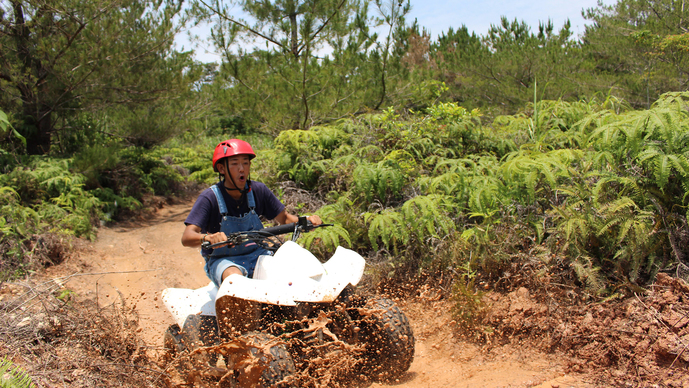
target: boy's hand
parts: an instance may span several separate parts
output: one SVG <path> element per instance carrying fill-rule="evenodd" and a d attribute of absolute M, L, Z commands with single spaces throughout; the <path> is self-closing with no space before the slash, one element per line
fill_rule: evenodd
<path fill-rule="evenodd" d="M 218 233 L 209 234 L 205 236 L 204 240 L 210 243 L 211 245 L 214 244 L 226 241 L 228 237 L 226 235 L 224 232 L 216 232 Z M 214 248 L 219 248 L 228 246 L 230 247 L 234 245 L 232 244 L 227 243 L 229 244 L 224 244 L 216 247 Z"/>
<path fill-rule="evenodd" d="M 307 217 L 307 220 L 311 222 L 314 226 L 321 225 L 322 223 L 322 222 L 321 218 L 317 215 L 312 215 Z"/>

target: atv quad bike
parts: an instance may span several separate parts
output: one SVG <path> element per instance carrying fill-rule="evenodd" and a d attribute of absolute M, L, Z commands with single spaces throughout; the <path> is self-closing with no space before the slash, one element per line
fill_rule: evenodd
<path fill-rule="evenodd" d="M 232 233 L 225 242 L 207 246 L 213 248 L 225 244 L 238 244 L 253 242 L 273 252 L 273 256 L 263 255 L 258 258 L 253 278 L 236 275 L 228 276 L 218 289 L 213 283 L 198 289 L 167 288 L 162 293 L 163 302 L 177 323 L 170 326 L 164 335 L 164 346 L 172 356 L 188 351 L 190 361 L 186 366 L 190 377 L 206 368 L 205 378 L 214 378 L 225 386 L 289 386 L 293 374 L 309 365 L 309 358 L 314 356 L 312 349 L 322 349 L 331 344 L 350 344 L 360 349 L 360 360 L 354 369 L 376 380 L 394 380 L 406 372 L 412 363 L 414 352 L 413 332 L 406 316 L 391 300 L 379 297 L 366 298 L 355 294 L 355 287 L 363 276 L 365 260 L 354 251 L 339 246 L 327 263 L 321 263 L 315 256 L 295 242 L 301 233 L 329 225 L 314 226 L 301 216 L 298 222 L 255 231 Z M 292 240 L 283 243 L 277 236 L 292 232 Z"/>

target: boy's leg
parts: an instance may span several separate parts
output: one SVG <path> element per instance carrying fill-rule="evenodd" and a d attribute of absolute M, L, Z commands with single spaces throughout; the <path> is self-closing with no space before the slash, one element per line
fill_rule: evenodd
<path fill-rule="evenodd" d="M 215 284 L 219 288 L 225 278 L 236 271 L 236 273 L 246 276 L 248 275 L 248 272 L 243 266 L 232 261 L 227 258 L 222 258 L 218 259 L 211 259 L 207 265 L 206 271 L 208 276 Z M 225 271 L 231 271 L 226 274 Z"/>
<path fill-rule="evenodd" d="M 230 266 L 222 272 L 222 276 L 221 277 L 223 282 L 228 276 L 229 276 L 233 274 L 238 274 L 244 276 L 245 276 L 241 269 L 240 270 L 238 266 Z"/>

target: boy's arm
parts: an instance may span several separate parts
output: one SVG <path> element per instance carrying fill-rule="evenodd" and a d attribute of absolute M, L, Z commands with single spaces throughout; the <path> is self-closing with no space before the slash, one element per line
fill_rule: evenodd
<path fill-rule="evenodd" d="M 199 247 L 202 243 L 205 235 L 201 233 L 201 229 L 198 225 L 188 224 L 185 229 L 183 233 L 181 241 L 183 246 L 188 247 Z"/>
<path fill-rule="evenodd" d="M 203 242 L 207 241 L 213 244 L 227 240 L 227 236 L 222 232 L 215 233 L 211 234 L 205 234 L 201 233 L 201 227 L 192 224 L 188 224 L 185 229 L 183 233 L 182 240 L 182 245 L 186 247 L 191 247 L 195 248 L 201 246 Z"/>

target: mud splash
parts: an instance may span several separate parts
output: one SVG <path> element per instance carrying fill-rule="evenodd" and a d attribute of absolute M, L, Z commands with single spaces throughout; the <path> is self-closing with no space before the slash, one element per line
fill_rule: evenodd
<path fill-rule="evenodd" d="M 315 318 L 275 323 L 262 332 L 236 333 L 234 339 L 224 340 L 219 345 L 200 347 L 188 352 L 184 351 L 169 360 L 168 371 L 179 386 L 189 384 L 198 387 L 265 387 L 269 386 L 330 387 L 343 385 L 354 377 L 358 366 L 362 364 L 362 357 L 365 347 L 360 344 L 348 343 L 342 340 L 332 331 L 338 331 L 336 312 L 320 311 Z M 270 333 L 281 333 L 276 335 Z"/>

